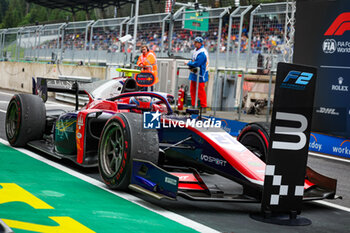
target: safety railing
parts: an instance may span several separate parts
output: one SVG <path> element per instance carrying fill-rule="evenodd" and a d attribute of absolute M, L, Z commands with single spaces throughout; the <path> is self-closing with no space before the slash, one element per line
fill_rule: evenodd
<path fill-rule="evenodd" d="M 38 37 L 38 44 L 36 48 L 36 60 L 39 61 L 47 61 L 56 62 L 60 57 L 61 59 L 62 50 L 61 43 L 60 45 L 60 40 L 62 40 L 63 30 L 66 24 L 64 23 L 59 23 L 57 24 L 49 24 L 45 25 L 39 30 Z"/>
<path fill-rule="evenodd" d="M 121 64 L 120 60 L 124 60 L 125 54 L 136 54 L 138 47 L 142 44 L 147 44 L 158 56 L 165 57 L 172 54 L 189 59 L 193 48 L 193 39 L 197 36 L 202 36 L 211 60 L 226 67 L 243 68 L 250 70 L 268 66 L 272 56 L 274 61 L 291 61 L 293 53 L 293 34 L 294 30 L 293 17 L 295 10 L 295 4 L 290 2 L 261 4 L 251 12 L 252 6 L 241 6 L 235 9 L 230 15 L 228 24 L 223 24 L 223 19 L 229 12 L 231 8 L 214 8 L 200 7 L 196 9 L 190 4 L 180 4 L 181 8 L 173 14 L 168 13 L 144 15 L 138 16 L 138 27 L 136 31 L 137 37 L 133 38 L 134 44 L 130 43 L 121 44 L 118 40 L 126 24 L 125 34 L 132 34 L 135 27 L 135 17 L 128 20 L 124 17 L 92 21 L 70 22 L 66 24 L 57 24 L 5 29 L 0 30 L 0 53 L 3 59 L 5 54 L 9 60 L 29 60 L 33 61 L 44 60 L 58 60 L 68 62 L 90 61 L 94 63 L 100 63 Z M 248 26 L 246 18 L 250 14 L 251 18 L 248 31 Z"/>
<path fill-rule="evenodd" d="M 178 93 L 180 88 L 179 86 L 179 82 L 180 70 L 189 70 L 189 67 L 187 66 L 177 66 L 176 70 L 175 87 L 177 91 L 176 93 L 175 91 L 175 105 L 174 109 L 176 110 L 178 107 L 178 101 L 179 101 L 178 97 Z M 195 104 L 194 108 L 197 109 L 198 109 L 198 96 L 199 78 L 199 67 L 196 73 L 197 73 L 196 90 L 195 100 Z"/>
<path fill-rule="evenodd" d="M 42 27 L 41 25 L 39 26 L 35 26 L 25 27 L 20 30 L 18 34 L 19 38 L 18 39 L 18 44 L 20 51 L 19 55 L 16 60 L 34 60 L 35 58 L 35 51 L 34 51 L 39 44 L 38 36 L 39 32 Z"/>
<path fill-rule="evenodd" d="M 136 41 L 134 37 L 134 46 L 130 46 L 125 50 L 128 50 L 128 55 L 129 55 L 127 59 L 130 60 L 135 59 L 136 55 L 136 51 L 140 48 L 143 43 L 149 46 L 149 48 L 155 52 L 157 56 L 162 55 L 163 47 L 163 40 L 165 33 L 165 21 L 168 17 L 170 13 L 161 13 L 159 14 L 140 15 L 138 18 L 137 32 L 137 36 Z M 135 18 L 134 16 L 127 24 L 126 30 L 126 34 L 131 34 L 132 36 L 134 31 L 135 25 Z"/>
<path fill-rule="evenodd" d="M 93 23 L 95 21 L 89 20 L 91 21 L 70 22 L 65 26 L 62 33 L 61 48 L 61 60 L 64 61 L 78 62 L 81 61 L 87 61 L 88 57 L 86 52 L 88 47 L 88 32 L 89 28 Z"/>
<path fill-rule="evenodd" d="M 252 7 L 251 5 L 247 6 L 240 6 L 235 9 L 230 15 L 229 23 L 228 28 L 228 32 L 226 50 L 226 54 L 225 67 L 233 67 L 237 69 L 243 69 L 244 65 L 240 58 L 242 48 L 244 53 L 247 36 L 246 38 L 246 30 L 243 36 L 243 29 L 244 29 L 243 25 L 245 17 Z M 232 45 L 232 51 L 230 50 Z"/>
<path fill-rule="evenodd" d="M 272 70 L 276 69 L 277 62 L 281 61 L 285 61 L 284 57 L 284 53 L 290 53 L 293 48 L 287 48 L 287 46 L 292 44 L 286 40 L 289 40 L 288 35 L 288 19 L 294 15 L 295 8 L 293 6 L 294 3 L 288 2 L 282 2 L 280 3 L 260 4 L 252 11 L 250 15 L 249 34 L 246 63 L 246 70 L 254 70 L 267 68 Z M 276 63 L 271 63 L 272 57 L 275 62 Z"/>
<path fill-rule="evenodd" d="M 122 43 L 119 38 L 123 36 L 123 27 L 127 22 L 131 18 L 127 17 L 121 17 L 123 18 L 102 19 L 98 20 L 92 24 L 90 34 L 90 39 L 88 45 L 89 54 L 88 52 L 89 62 L 106 62 L 107 64 L 120 65 L 124 63 L 124 59 L 123 55 L 125 51 Z"/>
<path fill-rule="evenodd" d="M 19 51 L 20 53 L 18 42 L 19 42 L 18 37 L 19 39 L 19 35 L 20 31 L 24 28 L 17 27 L 19 28 L 11 28 L 4 31 L 3 36 L 3 53 L 5 53 L 4 59 L 13 61 L 17 61 L 17 60 L 19 56 Z"/>
<path fill-rule="evenodd" d="M 222 8 L 213 8 L 197 10 L 182 7 L 173 15 L 173 21 L 169 19 L 169 30 L 168 35 L 165 40 L 166 47 L 168 48 L 168 54 L 170 54 L 187 58 L 191 58 L 191 52 L 194 48 L 193 41 L 195 37 L 200 36 L 204 38 L 204 45 L 207 49 L 209 54 L 209 59 L 221 63 L 225 58 L 222 54 L 222 45 L 221 41 L 222 39 L 223 17 L 228 14 L 230 7 Z"/>

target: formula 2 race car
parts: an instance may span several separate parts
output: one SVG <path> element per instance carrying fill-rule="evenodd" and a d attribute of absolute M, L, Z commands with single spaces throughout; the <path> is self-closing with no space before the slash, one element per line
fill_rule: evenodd
<path fill-rule="evenodd" d="M 92 90 L 87 92 L 89 96 L 89 103 L 79 110 L 68 112 L 64 110 L 47 110 L 40 96 L 25 94 L 17 94 L 13 96 L 8 106 L 6 117 L 6 133 L 9 143 L 16 147 L 28 146 L 58 158 L 70 159 L 79 165 L 85 167 L 98 166 L 102 178 L 106 185 L 113 189 L 123 190 L 130 189 L 158 199 L 176 199 L 178 195 L 191 200 L 243 202 L 260 202 L 264 180 L 265 164 L 263 160 L 269 144 L 269 130 L 266 124 L 252 124 L 243 129 L 237 140 L 220 128 L 208 127 L 213 126 L 211 118 L 199 117 L 195 118 L 174 116 L 169 102 L 173 99 L 170 94 L 153 92 L 140 92 L 135 79 L 123 77 L 115 79 L 93 83 Z M 320 175 L 308 168 L 305 184 L 304 200 L 314 200 L 335 197 L 336 180 Z M 243 186 L 243 193 L 237 194 L 226 193 L 216 188 L 209 188 L 200 175 L 205 172 L 222 176 Z M 80 84 L 40 79 L 41 89 L 47 91 L 81 93 Z"/>

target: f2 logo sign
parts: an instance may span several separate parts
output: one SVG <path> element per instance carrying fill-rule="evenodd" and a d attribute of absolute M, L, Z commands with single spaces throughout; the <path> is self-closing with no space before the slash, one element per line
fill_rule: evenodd
<path fill-rule="evenodd" d="M 334 21 L 325 33 L 324 35 L 327 36 L 339 36 L 343 35 L 346 31 L 350 30 L 350 12 L 346 12 L 339 15 Z"/>
<path fill-rule="evenodd" d="M 285 135 L 289 135 L 298 137 L 300 139 L 296 142 L 274 141 L 272 143 L 272 148 L 274 149 L 291 150 L 300 150 L 305 147 L 307 139 L 305 133 L 303 132 L 307 129 L 308 123 L 306 117 L 300 114 L 287 113 L 283 112 L 277 112 L 276 115 L 276 120 L 295 121 L 300 123 L 302 125 L 298 128 L 288 127 L 275 126 L 275 134 Z"/>
<path fill-rule="evenodd" d="M 287 75 L 280 86 L 281 88 L 285 88 L 290 89 L 303 91 L 306 87 L 309 82 L 313 76 L 313 73 L 303 72 L 296 71 L 292 70 Z"/>
<path fill-rule="evenodd" d="M 307 85 L 311 79 L 313 75 L 312 73 L 302 72 L 302 73 L 298 71 L 290 71 L 286 77 L 285 78 L 283 82 L 285 83 L 292 79 L 295 80 L 295 84 L 302 85 Z"/>

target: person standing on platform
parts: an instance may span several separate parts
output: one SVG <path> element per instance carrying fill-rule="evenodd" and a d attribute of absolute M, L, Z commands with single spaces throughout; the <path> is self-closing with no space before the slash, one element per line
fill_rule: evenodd
<path fill-rule="evenodd" d="M 198 82 L 199 80 L 198 91 L 198 98 L 200 101 L 200 105 L 204 113 L 206 111 L 207 103 L 207 98 L 205 88 L 205 84 L 208 80 L 208 76 L 209 58 L 208 53 L 203 44 L 203 37 L 196 37 L 194 40 L 195 49 L 192 56 L 192 60 L 184 64 L 188 65 L 191 71 L 189 77 L 190 82 L 191 82 L 190 86 L 191 102 L 192 106 L 195 106 L 197 79 L 198 71 L 199 73 L 199 77 Z"/>

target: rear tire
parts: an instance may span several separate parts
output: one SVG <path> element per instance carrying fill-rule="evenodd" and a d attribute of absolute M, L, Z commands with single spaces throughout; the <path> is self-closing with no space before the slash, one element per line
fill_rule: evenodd
<path fill-rule="evenodd" d="M 257 123 L 252 123 L 245 126 L 241 131 L 238 137 L 237 136 L 237 140 L 245 146 L 259 158 L 263 161 L 266 162 L 266 160 L 270 143 L 270 123 L 262 122 L 255 122 Z"/>
<path fill-rule="evenodd" d="M 106 124 L 102 132 L 98 151 L 99 163 L 99 172 L 104 182 L 112 189 L 125 190 L 128 188 L 131 176 L 133 159 L 140 159 L 149 161 L 158 164 L 159 150 L 158 135 L 156 130 L 144 129 L 142 127 L 142 115 L 134 113 L 116 113 Z"/>
<path fill-rule="evenodd" d="M 15 94 L 10 101 L 7 109 L 6 116 L 5 126 L 6 136 L 11 146 L 17 147 L 21 147 L 25 146 L 27 142 L 34 140 L 41 139 L 45 130 L 46 120 L 46 111 L 45 106 L 42 100 L 38 96 L 27 94 Z"/>

